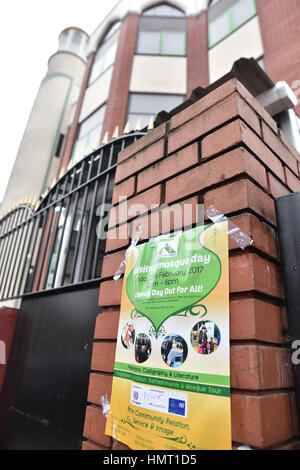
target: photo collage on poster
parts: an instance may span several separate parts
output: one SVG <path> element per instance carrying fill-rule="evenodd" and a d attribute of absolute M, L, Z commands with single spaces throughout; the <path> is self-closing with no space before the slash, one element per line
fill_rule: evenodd
<path fill-rule="evenodd" d="M 217 325 L 212 321 L 207 320 L 203 321 L 198 321 L 193 327 L 190 332 L 189 343 L 193 350 L 202 355 L 208 355 L 214 353 L 219 347 L 221 339 L 220 331 Z M 134 355 L 136 363 L 144 363 L 150 358 L 152 350 L 152 344 L 149 335 L 142 333 L 136 334 L 133 322 L 128 322 L 123 326 L 121 334 L 121 343 L 125 349 L 129 349 L 134 348 Z M 189 355 L 187 341 L 181 335 L 175 334 L 169 334 L 162 339 L 161 346 L 161 359 L 170 367 L 177 368 L 183 364 Z"/>

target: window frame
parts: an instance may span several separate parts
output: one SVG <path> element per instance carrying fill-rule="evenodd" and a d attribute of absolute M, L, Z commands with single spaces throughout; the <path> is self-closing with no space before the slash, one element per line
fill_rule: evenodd
<path fill-rule="evenodd" d="M 90 149 L 89 151 L 88 145 L 91 133 L 101 125 L 103 128 L 103 124 L 105 117 L 106 109 L 106 102 L 104 102 L 80 123 L 78 123 L 78 125 L 76 133 L 77 137 L 74 141 L 70 160 L 72 160 L 75 164 L 75 159 L 74 157 L 77 144 L 79 142 L 88 137 L 88 138 L 86 142 L 86 148 L 88 148 L 88 152 L 87 153 L 83 153 L 81 159 L 86 155 L 87 155 L 94 150 Z M 92 128 L 85 134 L 79 139 L 78 137 L 79 135 L 81 125 L 85 122 L 94 114 L 99 111 L 103 106 L 105 109 L 104 108 L 103 120 Z M 101 133 L 99 136 L 99 146 L 100 144 Z M 101 131 L 102 133 L 102 129 L 101 127 Z"/>
<path fill-rule="evenodd" d="M 135 54 L 138 55 L 152 56 L 159 57 L 161 56 L 166 57 L 186 57 L 186 31 L 166 30 L 156 31 L 146 30 L 142 30 L 144 31 L 139 31 L 139 33 L 141 32 L 145 33 L 150 32 L 155 32 L 160 34 L 160 44 L 159 53 L 151 52 L 140 52 L 137 50 L 138 46 L 139 34 L 138 34 Z M 183 53 L 181 54 L 163 53 L 163 46 L 164 36 L 166 33 L 179 34 L 183 35 Z"/>
<path fill-rule="evenodd" d="M 243 26 L 257 15 L 256 1 L 255 0 L 251 0 L 254 8 L 254 13 L 248 18 L 242 22 L 239 26 L 235 27 L 234 28 L 233 21 L 232 10 L 233 6 L 243 0 L 236 0 L 231 6 L 227 8 L 224 12 L 217 16 L 214 20 L 209 23 L 208 24 L 208 49 L 210 49 L 216 46 L 217 45 L 236 31 Z M 224 36 L 216 42 L 212 43 L 211 38 L 211 25 L 216 21 L 223 15 L 227 15 L 227 16 L 229 23 L 229 32 Z"/>
<path fill-rule="evenodd" d="M 121 22 L 117 21 L 111 26 L 104 37 L 100 42 L 95 54 L 94 60 L 92 65 L 91 68 L 87 85 L 87 89 L 89 87 L 95 82 L 108 70 L 114 65 L 115 60 L 117 52 L 119 38 L 119 34 L 121 26 Z M 105 43 L 111 40 L 117 34 L 117 38 L 115 42 L 112 42 L 111 46 L 102 54 L 100 58 L 97 62 L 101 61 L 102 65 L 101 66 L 101 71 L 96 77 L 91 80 L 92 72 L 94 67 L 96 63 L 95 58 L 100 48 L 105 45 Z M 114 46 L 115 48 L 114 59 L 112 63 L 106 67 L 104 69 L 104 62 L 105 62 L 104 58 L 106 55 Z M 119 24 L 119 27 L 114 31 L 112 35 L 109 35 L 109 34 L 111 30 L 114 26 L 115 24 Z"/>
<path fill-rule="evenodd" d="M 161 109 L 156 113 L 152 113 L 140 112 L 138 113 L 134 112 L 130 113 L 130 99 L 131 95 L 140 95 L 155 96 L 159 95 L 168 96 L 178 96 L 183 98 L 182 103 L 186 100 L 186 95 L 181 94 L 177 93 L 157 93 L 149 92 L 151 93 L 143 92 L 130 92 L 128 95 L 128 100 L 126 114 L 126 123 L 130 122 L 131 125 L 136 125 L 130 121 L 129 115 L 132 114 L 138 115 L 139 117 L 146 116 L 150 116 L 149 122 L 152 116 L 155 121 L 156 116 L 163 110 Z M 180 104 L 176 105 L 179 106 Z"/>
<path fill-rule="evenodd" d="M 179 31 L 163 30 L 159 33 L 161 34 L 160 41 L 160 53 L 159 55 L 165 56 L 182 57 L 186 57 L 186 31 Z M 183 42 L 182 40 L 183 49 L 183 53 L 181 54 L 163 53 L 164 37 L 165 33 L 170 34 L 179 34 L 183 36 Z"/>
<path fill-rule="evenodd" d="M 149 18 L 149 17 L 156 18 L 181 18 L 186 17 L 186 15 L 185 11 L 166 2 L 162 2 L 162 3 L 146 8 L 142 11 L 141 16 L 145 16 Z M 154 8 L 160 7 L 161 6 L 167 6 L 175 10 L 175 11 L 179 11 L 182 15 L 177 15 L 179 16 L 173 15 L 175 16 L 169 15 L 160 15 L 162 14 L 156 15 L 149 15 L 144 13 L 146 13 Z"/>

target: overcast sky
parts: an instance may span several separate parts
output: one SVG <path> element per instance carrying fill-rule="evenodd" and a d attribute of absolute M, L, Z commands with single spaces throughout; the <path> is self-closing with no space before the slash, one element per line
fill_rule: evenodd
<path fill-rule="evenodd" d="M 3 197 L 9 177 L 26 125 L 31 109 L 41 81 L 46 74 L 48 58 L 57 50 L 59 33 L 68 26 L 77 26 L 91 34 L 119 0 L 50 0 L 10 0 L 2 4 L 0 20 L 0 55 L 1 64 L 0 83 L 1 125 L 0 129 L 1 141 L 0 166 L 0 203 Z"/>

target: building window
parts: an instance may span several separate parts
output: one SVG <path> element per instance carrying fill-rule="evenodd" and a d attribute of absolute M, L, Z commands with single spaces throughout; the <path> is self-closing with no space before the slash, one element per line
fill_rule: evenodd
<path fill-rule="evenodd" d="M 208 33 L 209 47 L 213 46 L 222 40 L 242 25 L 256 15 L 256 9 L 255 0 L 233 0 L 230 2 L 223 0 L 224 1 L 212 2 L 209 7 L 208 16 Z"/>
<path fill-rule="evenodd" d="M 161 5 L 149 9 L 143 12 L 140 18 L 139 27 L 139 31 L 137 43 L 137 54 L 143 54 L 161 55 L 186 56 L 186 22 L 185 15 L 182 11 L 167 5 Z"/>
<path fill-rule="evenodd" d="M 101 134 L 105 111 L 105 105 L 101 107 L 90 116 L 86 120 L 81 123 L 79 127 L 77 140 L 75 142 L 73 148 L 72 159 L 74 162 L 91 152 L 94 148 L 95 149 L 99 147 Z"/>
<path fill-rule="evenodd" d="M 144 16 L 150 16 L 169 17 L 183 17 L 186 15 L 182 11 L 176 8 L 166 4 L 163 4 L 158 6 L 150 8 L 146 10 L 141 14 Z"/>
<path fill-rule="evenodd" d="M 101 42 L 101 44 L 96 53 L 90 75 L 88 85 L 92 83 L 97 79 L 114 63 L 116 54 L 119 32 L 121 23 L 117 22 L 111 27 Z"/>
<path fill-rule="evenodd" d="M 80 48 L 81 42 L 83 38 L 82 34 L 76 31 L 74 31 L 72 35 L 71 42 L 69 48 L 70 51 L 76 53 L 78 52 Z"/>
<path fill-rule="evenodd" d="M 159 112 L 163 110 L 168 112 L 170 111 L 179 105 L 185 100 L 185 96 L 181 95 L 149 94 L 135 93 L 131 93 L 129 97 L 128 114 L 127 120 L 130 122 L 131 129 L 135 129 L 138 122 L 141 128 L 147 127 L 152 117 L 156 118 L 155 117 Z"/>
<path fill-rule="evenodd" d="M 261 57 L 257 59 L 257 63 L 262 69 L 262 70 L 266 71 L 266 67 L 265 63 L 264 56 Z"/>
<path fill-rule="evenodd" d="M 69 31 L 64 31 L 61 36 L 60 39 L 59 47 L 60 49 L 64 49 L 66 46 L 68 41 Z"/>

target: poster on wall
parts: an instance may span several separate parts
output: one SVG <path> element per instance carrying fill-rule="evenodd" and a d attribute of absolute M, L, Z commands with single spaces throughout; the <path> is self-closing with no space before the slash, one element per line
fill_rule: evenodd
<path fill-rule="evenodd" d="M 124 276 L 120 316 L 110 408 L 105 432 L 135 450 L 192 450 L 231 449 L 230 378 L 229 343 L 229 291 L 227 222 L 196 228 L 170 236 L 162 236 L 157 239 L 128 249 Z"/>

